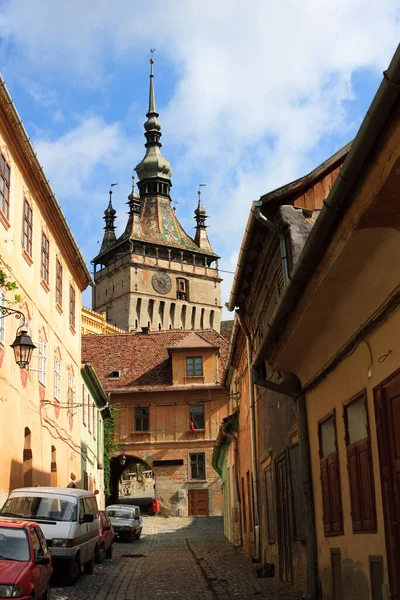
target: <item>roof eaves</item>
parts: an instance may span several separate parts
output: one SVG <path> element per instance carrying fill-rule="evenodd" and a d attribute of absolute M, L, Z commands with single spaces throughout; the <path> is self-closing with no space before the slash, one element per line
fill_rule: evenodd
<path fill-rule="evenodd" d="M 308 174 L 260 197 L 263 204 L 268 204 L 277 201 L 282 204 L 286 198 L 312 185 L 327 172 L 332 169 L 345 160 L 351 146 L 351 142 L 344 147 Z M 257 226 L 257 221 L 254 210 L 254 204 L 253 202 L 243 237 L 230 295 L 229 302 L 225 305 L 230 312 L 235 309 L 237 298 L 243 275 L 247 262 L 247 254 L 250 249 L 253 235 Z"/>

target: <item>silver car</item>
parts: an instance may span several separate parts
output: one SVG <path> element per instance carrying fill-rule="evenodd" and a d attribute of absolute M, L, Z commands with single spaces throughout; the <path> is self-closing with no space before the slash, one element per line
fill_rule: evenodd
<path fill-rule="evenodd" d="M 142 532 L 142 518 L 139 506 L 118 504 L 119 505 L 111 505 L 106 508 L 106 511 L 109 517 L 114 530 L 115 536 L 122 540 L 128 541 L 139 540 Z"/>

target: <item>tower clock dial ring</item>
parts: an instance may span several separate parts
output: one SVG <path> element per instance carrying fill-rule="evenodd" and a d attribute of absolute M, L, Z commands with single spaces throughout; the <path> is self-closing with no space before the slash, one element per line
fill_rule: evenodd
<path fill-rule="evenodd" d="M 164 272 L 155 272 L 152 277 L 152 285 L 155 291 L 162 294 L 166 294 L 171 290 L 172 284 L 171 280 L 168 274 Z"/>

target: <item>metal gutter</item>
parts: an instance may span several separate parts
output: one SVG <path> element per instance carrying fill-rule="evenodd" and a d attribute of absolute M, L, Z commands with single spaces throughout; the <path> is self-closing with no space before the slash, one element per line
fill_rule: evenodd
<path fill-rule="evenodd" d="M 291 315 L 304 291 L 308 281 L 323 256 L 332 233 L 339 222 L 340 211 L 347 199 L 389 116 L 391 110 L 400 96 L 400 46 L 399 44 L 379 88 L 353 142 L 347 157 L 316 222 L 310 234 L 299 258 L 291 273 L 280 300 L 268 325 L 269 329 L 255 356 L 253 367 L 259 367 L 263 361 L 268 359 L 271 353 L 271 349 L 285 328 Z"/>
<path fill-rule="evenodd" d="M 50 198 L 53 207 L 56 211 L 58 216 L 65 228 L 69 240 L 78 260 L 79 264 L 87 279 L 87 285 L 93 286 L 94 284 L 93 280 L 84 260 L 80 250 L 73 236 L 69 226 L 49 182 L 44 173 L 43 167 L 39 163 L 35 150 L 23 124 L 22 120 L 19 114 L 8 90 L 4 80 L 0 74 L 0 90 L 3 90 L 6 98 L 7 103 L 12 109 L 18 127 L 24 138 L 27 148 L 31 155 L 32 160 L 38 172 L 40 177 L 46 188 Z M 74 261 L 71 259 L 72 266 Z"/>
<path fill-rule="evenodd" d="M 284 229 L 282 227 L 278 227 L 261 212 L 263 204 L 262 199 L 253 203 L 255 207 L 254 213 L 256 218 L 261 224 L 265 226 L 271 231 L 279 237 L 280 245 L 280 249 L 284 284 L 289 278 L 289 256 L 286 237 Z"/>

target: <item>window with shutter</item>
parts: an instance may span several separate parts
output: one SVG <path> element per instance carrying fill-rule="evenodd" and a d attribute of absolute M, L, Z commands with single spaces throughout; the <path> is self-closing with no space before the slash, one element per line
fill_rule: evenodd
<path fill-rule="evenodd" d="M 372 468 L 372 460 L 368 426 L 368 418 L 366 393 L 363 391 L 345 405 L 344 410 L 344 419 L 346 430 L 347 459 L 353 532 L 371 532 L 376 531 L 376 521 L 374 488 Z"/>
<path fill-rule="evenodd" d="M 323 515 L 324 532 L 326 536 L 330 536 L 343 534 L 343 522 L 341 492 L 339 466 L 336 439 L 335 410 L 326 417 L 326 418 L 319 422 L 319 442 L 321 483 L 322 493 Z"/>

